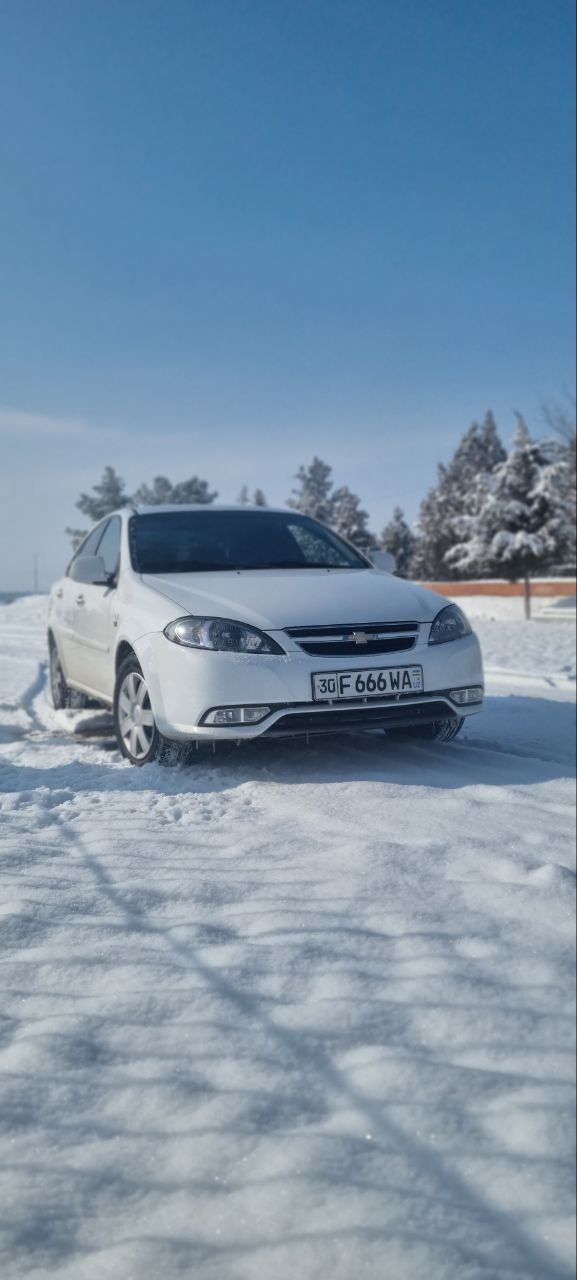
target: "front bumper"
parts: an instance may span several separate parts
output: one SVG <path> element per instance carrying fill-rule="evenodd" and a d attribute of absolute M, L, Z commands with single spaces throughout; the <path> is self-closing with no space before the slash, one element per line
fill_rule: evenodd
<path fill-rule="evenodd" d="M 459 719 L 465 714 L 478 713 L 482 708 L 482 702 L 471 704 L 467 708 L 457 707 L 445 690 L 433 695 L 405 696 L 383 700 L 348 701 L 344 703 L 327 705 L 314 703 L 271 708 L 271 714 L 257 726 L 239 726 L 217 731 L 219 737 L 233 738 L 261 736 L 280 738 L 310 736 L 375 729 L 393 730 L 434 723 L 443 720 Z M 217 735 L 211 727 L 211 737 Z M 260 735 L 254 732 L 260 728 Z"/>
<path fill-rule="evenodd" d="M 277 655 L 249 655 L 191 650 L 169 642 L 161 632 L 142 637 L 134 646 L 147 683 L 157 725 L 166 738 L 183 741 L 203 738 L 224 740 L 346 731 L 372 726 L 389 727 L 449 718 L 479 713 L 482 703 L 461 707 L 452 702 L 447 691 L 484 683 L 480 646 L 474 634 L 441 646 L 416 645 L 409 653 L 389 654 L 380 658 L 332 658 L 329 668 L 334 671 L 359 670 L 381 667 L 421 665 L 423 672 L 423 693 L 325 703 L 312 701 L 312 673 L 328 671 L 327 657 L 312 657 L 300 651 Z M 208 712 L 216 708 L 266 704 L 272 711 L 260 722 L 248 725 L 214 726 L 201 723 Z"/>

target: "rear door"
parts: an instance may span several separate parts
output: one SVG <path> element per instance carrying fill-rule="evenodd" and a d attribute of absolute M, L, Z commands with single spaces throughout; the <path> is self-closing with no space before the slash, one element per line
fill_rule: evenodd
<path fill-rule="evenodd" d="M 116 629 L 115 608 L 118 576 L 120 565 L 121 519 L 114 515 L 102 530 L 95 554 L 102 558 L 110 586 L 76 583 L 76 607 L 74 629 L 75 667 L 79 674 L 71 678 L 75 679 L 84 686 L 108 698 L 112 697 L 114 681 L 114 642 Z"/>
<path fill-rule="evenodd" d="M 70 575 L 73 563 L 81 556 L 95 555 L 107 522 L 101 522 L 88 536 L 76 551 L 68 567 L 66 574 L 56 585 L 53 592 L 55 619 L 55 631 L 59 654 L 67 680 L 75 681 L 79 679 L 78 673 L 78 657 L 76 639 L 76 616 L 78 612 L 77 597 L 81 594 L 82 588 Z"/>

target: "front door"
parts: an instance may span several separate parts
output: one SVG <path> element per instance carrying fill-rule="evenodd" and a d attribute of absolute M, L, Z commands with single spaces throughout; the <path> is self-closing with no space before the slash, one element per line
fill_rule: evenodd
<path fill-rule="evenodd" d="M 69 675 L 71 680 L 96 693 L 108 698 L 112 698 L 114 684 L 114 656 L 116 625 L 115 605 L 117 592 L 116 587 L 119 571 L 121 523 L 119 517 L 113 517 L 107 524 L 95 553 L 103 560 L 109 585 L 105 586 L 77 582 L 73 584 L 75 591 L 75 603 L 73 623 L 73 658 Z"/>

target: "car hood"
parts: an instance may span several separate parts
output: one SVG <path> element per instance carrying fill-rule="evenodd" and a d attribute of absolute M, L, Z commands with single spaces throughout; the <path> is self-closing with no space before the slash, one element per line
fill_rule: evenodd
<path fill-rule="evenodd" d="M 427 622 L 432 620 L 448 600 L 426 589 L 377 570 L 252 570 L 141 576 L 144 583 L 170 600 L 187 614 L 228 618 L 247 623 L 267 631 L 282 630 L 290 627 L 401 621 Z"/>

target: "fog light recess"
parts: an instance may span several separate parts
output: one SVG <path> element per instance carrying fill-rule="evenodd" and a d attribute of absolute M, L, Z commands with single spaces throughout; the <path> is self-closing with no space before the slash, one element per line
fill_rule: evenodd
<path fill-rule="evenodd" d="M 222 708 L 211 711 L 204 717 L 203 724 L 223 727 L 253 724 L 257 723 L 270 714 L 270 708 L 266 706 L 252 706 L 248 707 L 242 707 Z"/>
<path fill-rule="evenodd" d="M 459 705 L 465 705 L 482 702 L 484 693 L 483 688 L 478 686 L 464 688 L 450 691 L 449 695 L 452 700 Z"/>

